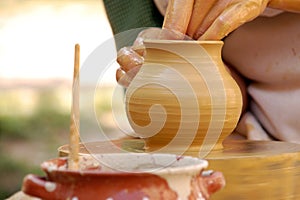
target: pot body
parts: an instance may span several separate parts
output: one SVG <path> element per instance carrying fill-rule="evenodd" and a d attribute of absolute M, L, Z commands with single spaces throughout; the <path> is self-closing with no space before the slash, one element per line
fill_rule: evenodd
<path fill-rule="evenodd" d="M 47 177 L 39 177 L 35 175 L 27 175 L 24 179 L 22 190 L 26 194 L 48 200 L 83 199 L 107 200 L 108 199 L 121 200 L 166 199 L 170 200 L 185 199 L 207 199 L 214 193 L 224 187 L 225 183 L 224 177 L 221 172 L 206 173 L 202 173 L 207 166 L 207 161 L 191 157 L 177 157 L 176 155 L 142 154 L 103 154 L 101 157 L 101 166 L 93 164 L 86 168 L 78 170 L 69 170 L 66 168 L 67 164 L 67 158 L 59 158 L 47 161 L 42 164 L 42 168 L 46 173 Z M 106 165 L 113 165 L 114 170 L 105 168 Z"/>
<path fill-rule="evenodd" d="M 146 55 L 144 64 L 129 86 L 126 92 L 126 110 L 130 124 L 138 136 L 145 139 L 147 147 L 156 151 L 161 150 L 182 148 L 183 151 L 198 151 L 204 157 L 210 150 L 222 148 L 222 142 L 233 130 L 236 126 L 240 116 L 242 107 L 242 98 L 240 89 L 223 64 L 221 57 L 221 50 L 224 42 L 219 41 L 177 41 L 151 40 L 145 41 L 146 51 Z"/>

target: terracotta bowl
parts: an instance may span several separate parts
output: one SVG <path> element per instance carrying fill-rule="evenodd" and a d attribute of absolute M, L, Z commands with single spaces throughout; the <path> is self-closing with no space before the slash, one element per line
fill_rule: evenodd
<path fill-rule="evenodd" d="M 30 174 L 25 177 L 22 188 L 23 192 L 29 195 L 47 200 L 64 199 L 80 200 L 85 199 L 125 200 L 144 199 L 208 199 L 214 193 L 219 190 L 226 184 L 223 176 L 221 172 L 204 171 L 208 164 L 206 160 L 185 156 L 179 156 L 168 154 L 149 154 L 132 153 L 128 154 L 104 154 L 93 157 L 87 156 L 81 157 L 80 166 L 80 170 L 67 170 L 67 158 L 57 158 L 42 163 L 41 167 L 47 175 L 45 178 Z"/>

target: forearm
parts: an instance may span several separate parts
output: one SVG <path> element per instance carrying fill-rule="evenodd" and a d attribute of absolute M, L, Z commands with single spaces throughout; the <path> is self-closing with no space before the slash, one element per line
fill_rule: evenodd
<path fill-rule="evenodd" d="M 300 0 L 271 0 L 268 5 L 268 7 L 274 8 L 286 11 L 295 12 L 300 12 Z"/>

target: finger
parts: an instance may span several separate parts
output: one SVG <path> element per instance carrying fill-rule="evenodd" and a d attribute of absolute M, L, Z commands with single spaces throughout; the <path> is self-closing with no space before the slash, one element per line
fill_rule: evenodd
<path fill-rule="evenodd" d="M 149 39 L 158 39 L 159 35 L 162 30 L 161 28 L 147 28 L 139 33 L 132 47 L 133 50 L 137 52 L 140 56 L 144 56 L 145 55 L 145 51 L 144 40 Z"/>
<path fill-rule="evenodd" d="M 162 29 L 160 28 L 148 28 L 144 30 L 139 33 L 133 45 L 134 46 L 138 46 L 143 45 L 143 41 L 146 39 L 158 39 L 158 35 L 159 35 Z"/>
<path fill-rule="evenodd" d="M 123 86 L 124 87 L 128 87 L 131 82 L 138 72 L 140 68 L 141 67 L 136 67 L 130 70 L 130 71 L 126 73 L 123 70 L 119 69 L 121 68 L 117 69 L 116 74 L 116 79 L 118 83 L 119 84 Z"/>
<path fill-rule="evenodd" d="M 166 9 L 168 5 L 169 0 L 154 0 L 154 2 L 160 13 L 164 16 L 166 12 Z"/>
<path fill-rule="evenodd" d="M 140 45 L 136 46 L 132 46 L 132 50 L 133 50 L 139 55 L 142 57 L 144 57 L 146 52 L 145 46 L 143 45 Z"/>
<path fill-rule="evenodd" d="M 181 34 L 175 33 L 174 31 L 165 29 L 157 28 L 149 28 L 140 32 L 137 37 L 132 47 L 133 50 L 137 52 L 140 56 L 144 56 L 145 55 L 145 51 L 144 40 L 151 39 L 170 39 L 168 40 L 177 39 L 181 39 L 185 37 Z"/>
<path fill-rule="evenodd" d="M 246 22 L 250 21 L 259 15 L 266 8 L 268 1 L 269 0 L 256 1 L 258 0 L 252 0 L 248 1 L 241 1 L 238 3 L 233 4 L 224 10 L 224 12 L 218 16 L 218 17 L 209 28 L 199 39 L 200 40 L 219 40 L 221 39 L 240 26 Z"/>
<path fill-rule="evenodd" d="M 159 34 L 157 39 L 162 40 L 181 40 L 186 38 L 184 37 L 189 37 L 184 34 L 174 30 L 164 29 L 162 29 Z"/>
<path fill-rule="evenodd" d="M 231 2 L 231 0 L 218 0 L 207 14 L 200 25 L 197 28 L 193 36 L 193 38 L 197 39 L 203 35 L 206 31 L 213 23 L 223 11 L 227 9 L 227 8 Z"/>
<path fill-rule="evenodd" d="M 116 70 L 116 79 L 119 84 L 119 80 L 125 75 L 125 72 L 119 68 Z"/>
<path fill-rule="evenodd" d="M 119 68 L 118 70 L 117 68 L 116 75 L 116 79 L 118 83 L 118 84 L 122 85 L 122 86 L 127 88 L 128 87 L 130 83 L 130 79 L 129 79 L 124 71 Z"/>
<path fill-rule="evenodd" d="M 193 37 L 197 29 L 202 23 L 205 17 L 209 12 L 210 10 L 217 0 L 195 0 L 194 3 L 193 9 L 190 21 L 188 26 L 187 33 L 188 36 Z"/>
<path fill-rule="evenodd" d="M 176 32 L 178 32 L 182 34 L 186 34 L 187 29 L 190 19 L 192 12 L 194 1 L 195 0 L 169 0 L 169 2 L 164 20 L 163 27 L 165 29 L 172 30 Z"/>
<path fill-rule="evenodd" d="M 286 11 L 295 12 L 300 12 L 300 1 L 298 0 L 271 0 L 269 4 L 267 5 L 270 7 Z"/>
<path fill-rule="evenodd" d="M 141 56 L 137 53 L 131 48 L 127 47 L 124 47 L 118 51 L 117 60 L 117 61 L 121 67 L 122 70 L 126 72 L 127 72 L 131 69 L 135 67 L 140 66 L 143 64 L 144 60 L 142 56 Z"/>

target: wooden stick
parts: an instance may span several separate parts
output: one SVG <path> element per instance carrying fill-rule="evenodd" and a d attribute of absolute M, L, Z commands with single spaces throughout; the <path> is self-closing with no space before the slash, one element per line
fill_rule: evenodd
<path fill-rule="evenodd" d="M 68 169 L 73 170 L 78 170 L 79 168 L 79 129 L 79 118 L 80 120 L 79 112 L 79 82 L 80 82 L 79 77 L 79 73 L 80 53 L 80 48 L 79 44 L 76 44 L 75 47 L 74 68 L 73 80 L 72 97 L 71 118 L 70 124 L 69 151 L 69 156 Z"/>

